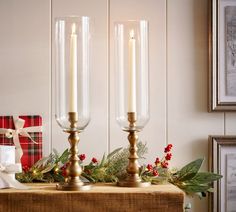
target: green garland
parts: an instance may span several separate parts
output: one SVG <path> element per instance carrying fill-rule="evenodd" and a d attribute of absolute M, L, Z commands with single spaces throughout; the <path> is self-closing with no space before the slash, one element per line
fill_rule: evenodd
<path fill-rule="evenodd" d="M 170 151 L 173 145 L 169 144 L 165 149 L 165 156 L 160 160 L 156 158 L 155 164 L 141 165 L 139 174 L 143 181 L 148 181 L 154 184 L 162 184 L 168 182 L 180 188 L 187 194 L 191 195 L 195 194 L 201 197 L 205 197 L 207 192 L 212 192 L 212 182 L 220 179 L 223 176 L 209 172 L 199 172 L 199 171 L 204 159 L 198 159 L 188 164 L 179 170 L 168 168 L 168 163 L 171 159 L 172 155 Z M 102 159 L 98 162 L 94 157 L 88 165 L 84 165 L 83 162 L 86 156 L 83 154 L 79 155 L 81 165 L 83 169 L 81 179 L 86 182 L 116 182 L 120 179 L 125 178 L 126 174 L 126 167 L 128 163 L 129 149 L 127 148 L 120 148 L 107 155 L 104 154 Z M 65 150 L 61 155 L 55 150 L 47 157 L 43 158 L 33 165 L 31 168 L 23 167 L 23 172 L 16 175 L 17 180 L 23 183 L 42 182 L 60 182 L 64 181 L 67 174 L 67 170 L 69 157 L 69 151 Z M 140 159 L 144 159 L 144 156 L 147 152 L 147 146 L 141 142 L 138 142 L 138 155 Z"/>

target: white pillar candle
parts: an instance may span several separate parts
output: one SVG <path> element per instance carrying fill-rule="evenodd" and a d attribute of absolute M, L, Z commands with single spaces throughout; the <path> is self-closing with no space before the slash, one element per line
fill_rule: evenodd
<path fill-rule="evenodd" d="M 69 89 L 70 87 L 69 94 L 69 112 L 77 112 L 77 38 L 76 29 L 76 25 L 74 22 L 72 25 L 72 32 L 70 38 L 70 64 L 69 68 L 70 73 L 70 77 L 69 84 L 70 82 Z"/>
<path fill-rule="evenodd" d="M 128 92 L 128 112 L 136 112 L 136 51 L 136 41 L 134 37 L 134 30 L 132 30 L 130 31 L 129 48 L 129 62 L 128 60 L 129 66 L 129 71 Z"/>

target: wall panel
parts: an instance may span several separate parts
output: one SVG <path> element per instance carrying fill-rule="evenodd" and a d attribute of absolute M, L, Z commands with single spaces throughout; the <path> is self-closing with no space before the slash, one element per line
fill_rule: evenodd
<path fill-rule="evenodd" d="M 225 113 L 225 131 L 226 135 L 236 135 L 236 114 L 234 113 Z"/>
<path fill-rule="evenodd" d="M 43 131 L 44 154 L 48 154 L 50 151 L 50 89 L 50 0 L 44 0 L 39 1 L 35 0 L 23 0 L 21 1 L 13 0 L 7 1 L 0 1 L 0 80 L 1 78 L 0 88 L 1 106 L 0 115 L 31 115 L 38 114 L 42 116 L 44 128 Z"/>

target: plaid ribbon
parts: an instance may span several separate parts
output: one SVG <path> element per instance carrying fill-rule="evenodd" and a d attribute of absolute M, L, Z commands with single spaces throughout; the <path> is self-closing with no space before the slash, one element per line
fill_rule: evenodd
<path fill-rule="evenodd" d="M 29 132 L 40 132 L 42 131 L 42 127 L 41 126 L 25 127 L 24 128 L 25 122 L 26 121 L 18 117 L 13 119 L 14 123 L 15 129 L 0 128 L 0 134 L 4 134 L 9 138 L 13 138 L 13 143 L 15 144 L 16 148 L 16 162 L 20 164 L 20 160 L 23 154 L 23 151 L 21 145 L 19 141 L 19 135 L 23 136 L 24 137 L 28 137 L 33 143 L 37 144 L 29 134 Z"/>

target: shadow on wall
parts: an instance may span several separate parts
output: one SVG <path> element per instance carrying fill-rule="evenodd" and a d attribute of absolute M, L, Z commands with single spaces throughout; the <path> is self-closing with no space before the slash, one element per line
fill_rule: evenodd
<path fill-rule="evenodd" d="M 207 170 L 208 166 L 207 167 L 208 163 L 208 151 L 202 152 L 202 149 L 207 150 L 208 150 L 208 139 L 206 138 L 202 139 L 197 139 L 192 141 L 191 143 L 191 147 L 189 147 L 189 151 L 191 148 L 192 155 L 194 159 L 192 160 L 205 157 L 204 163 L 202 168 L 203 170 Z M 201 152 L 197 151 L 195 151 L 199 149 L 199 146 L 201 146 Z"/>
<path fill-rule="evenodd" d="M 204 0 L 194 0 L 193 3 L 193 9 L 192 7 L 193 15 L 193 22 L 194 50 L 194 62 L 193 60 L 194 68 L 194 78 L 193 83 L 194 82 L 193 86 L 195 87 L 194 92 L 195 109 L 199 112 L 207 113 L 208 109 L 208 14 L 209 8 L 208 1 Z M 198 139 L 192 142 L 191 143 L 191 150 L 194 158 L 206 157 L 203 166 L 201 170 L 208 170 L 208 143 L 207 138 L 202 139 Z M 193 198 L 195 199 L 190 200 L 193 204 L 194 208 L 192 208 L 192 211 L 199 210 L 197 211 L 202 211 L 206 210 L 207 198 L 200 200 L 197 198 Z M 201 146 L 201 150 L 205 150 L 205 152 L 198 152 L 199 146 Z"/>
<path fill-rule="evenodd" d="M 193 60 L 194 68 L 194 73 L 195 73 L 193 82 L 195 87 L 194 92 L 195 90 L 194 98 L 195 102 L 196 110 L 200 112 L 207 112 L 208 104 L 208 14 L 209 8 L 208 1 L 204 0 L 196 0 L 198 1 L 193 1 L 193 22 L 194 50 L 194 62 Z"/>

